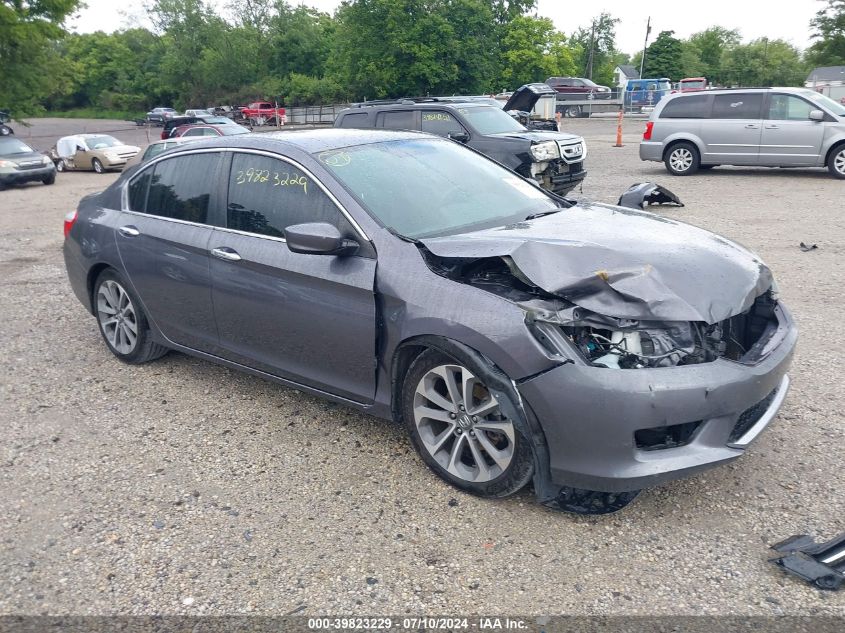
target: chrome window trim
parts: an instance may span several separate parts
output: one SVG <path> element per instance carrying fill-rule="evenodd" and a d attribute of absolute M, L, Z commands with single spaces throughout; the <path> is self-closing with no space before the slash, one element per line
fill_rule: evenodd
<path fill-rule="evenodd" d="M 128 187 L 146 171 L 161 161 L 188 155 L 215 152 L 245 153 L 263 156 L 283 161 L 297 168 L 310 178 L 331 201 L 364 241 L 372 243 L 370 239 L 360 225 L 340 202 L 311 171 L 296 161 L 280 154 L 265 150 L 259 150 L 248 148 L 227 148 L 198 148 L 172 155 L 155 157 L 134 175 L 123 185 L 121 193 L 121 211 L 141 216 L 157 218 L 197 226 L 206 226 L 220 230 L 252 236 L 276 240 L 285 241 L 283 238 L 236 230 L 225 227 L 218 227 L 210 224 L 192 222 L 159 216 L 151 213 L 144 213 L 130 210 L 128 204 Z"/>

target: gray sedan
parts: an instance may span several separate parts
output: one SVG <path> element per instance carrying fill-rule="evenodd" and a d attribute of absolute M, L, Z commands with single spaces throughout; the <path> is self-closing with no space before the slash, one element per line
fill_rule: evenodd
<path fill-rule="evenodd" d="M 440 477 L 466 492 L 503 498 L 531 482 L 539 501 L 551 507 L 586 513 L 613 512 L 630 502 L 640 489 L 736 459 L 774 418 L 789 388 L 787 374 L 797 334 L 768 268 L 747 249 L 705 231 L 643 211 L 597 204 L 580 204 L 552 195 L 459 143 L 418 133 L 335 129 L 215 138 L 168 151 L 124 174 L 104 192 L 85 198 L 65 222 L 65 261 L 73 291 L 96 319 L 107 347 L 126 363 L 148 362 L 173 349 L 288 385 L 403 424 L 423 461 Z"/>

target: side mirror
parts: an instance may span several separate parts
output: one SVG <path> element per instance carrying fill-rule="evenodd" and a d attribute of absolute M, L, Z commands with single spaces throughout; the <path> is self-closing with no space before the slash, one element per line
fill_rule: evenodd
<path fill-rule="evenodd" d="M 822 122 L 824 119 L 824 112 L 820 110 L 812 110 L 809 114 L 809 119 L 816 122 Z"/>
<path fill-rule="evenodd" d="M 79 145 L 76 146 L 76 151 L 79 152 L 83 152 L 83 154 L 86 150 L 83 146 Z"/>
<path fill-rule="evenodd" d="M 307 254 L 345 256 L 354 254 L 360 246 L 355 240 L 344 238 L 336 226 L 320 221 L 319 223 L 305 223 L 289 226 L 284 231 L 285 237 L 289 250 L 295 253 Z"/>
<path fill-rule="evenodd" d="M 466 143 L 469 139 L 469 134 L 465 132 L 461 131 L 462 132 L 450 132 L 447 137 L 452 140 L 457 141 L 462 143 Z"/>

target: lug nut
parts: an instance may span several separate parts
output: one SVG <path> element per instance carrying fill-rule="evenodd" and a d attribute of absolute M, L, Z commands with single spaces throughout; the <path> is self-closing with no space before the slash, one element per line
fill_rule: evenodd
<path fill-rule="evenodd" d="M 460 435 L 462 434 L 462 430 L 461 428 L 457 428 L 456 431 L 457 434 Z"/>
<path fill-rule="evenodd" d="M 456 414 L 454 413 L 449 413 L 450 420 L 451 419 L 456 419 Z"/>
<path fill-rule="evenodd" d="M 472 422 L 476 422 L 478 421 L 478 417 L 476 416 L 472 416 Z"/>
<path fill-rule="evenodd" d="M 459 405 L 459 409 L 462 411 L 466 410 L 465 409 L 464 405 Z"/>

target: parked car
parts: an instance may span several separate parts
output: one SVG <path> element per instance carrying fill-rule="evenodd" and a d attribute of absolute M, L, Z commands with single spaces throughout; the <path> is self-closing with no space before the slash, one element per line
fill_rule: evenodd
<path fill-rule="evenodd" d="M 827 167 L 834 177 L 845 178 L 845 107 L 816 91 L 800 88 L 712 90 L 671 95 L 660 101 L 650 117 L 638 151 L 642 160 L 664 162 L 668 171 L 674 175 L 687 175 L 721 165 L 748 165 L 774 167 Z"/>
<path fill-rule="evenodd" d="M 162 124 L 178 115 L 173 108 L 157 107 L 147 113 L 146 117 L 148 122 L 153 123 Z"/>
<path fill-rule="evenodd" d="M 98 173 L 123 168 L 128 160 L 132 158 L 140 151 L 140 147 L 127 145 L 112 136 L 104 134 L 81 134 L 62 137 L 50 151 L 51 156 L 58 171 L 92 170 Z"/>
<path fill-rule="evenodd" d="M 230 121 L 228 124 L 217 124 L 213 125 L 205 124 L 193 124 L 185 125 L 175 128 L 169 138 L 203 137 L 228 136 L 243 134 L 248 134 L 250 130 L 242 126 L 235 124 Z"/>
<path fill-rule="evenodd" d="M 215 116 L 213 113 L 206 109 L 189 109 L 184 112 L 184 116 L 206 117 Z"/>
<path fill-rule="evenodd" d="M 558 131 L 556 116 L 558 109 L 555 90 L 545 83 L 530 83 L 522 86 L 512 93 L 502 107 L 509 114 L 518 120 L 528 129 L 535 130 Z"/>
<path fill-rule="evenodd" d="M 670 79 L 666 78 L 658 79 L 630 79 L 627 83 L 623 95 L 624 103 L 625 107 L 635 109 L 641 112 L 643 108 L 654 107 L 661 99 L 672 92 L 672 84 Z"/>
<path fill-rule="evenodd" d="M 511 495 L 530 481 L 539 500 L 553 507 L 593 513 L 614 511 L 629 503 L 640 489 L 737 459 L 774 418 L 785 398 L 796 330 L 775 289 L 771 272 L 751 251 L 705 230 L 642 211 L 589 202 L 575 203 L 551 195 L 479 153 L 442 138 L 411 132 L 334 129 L 218 138 L 177 148 L 123 175 L 101 194 L 85 197 L 65 221 L 64 257 L 72 291 L 96 319 L 107 349 L 129 365 L 151 361 L 174 349 L 340 402 L 349 407 L 404 424 L 423 461 L 441 478 L 466 492 L 493 498 Z"/>
<path fill-rule="evenodd" d="M 223 116 L 213 115 L 202 115 L 200 116 L 183 116 L 177 117 L 166 122 L 163 127 L 160 137 L 163 140 L 173 137 L 174 131 L 178 128 L 190 125 L 203 125 L 207 124 L 216 125 L 226 125 L 235 126 L 238 128 L 243 128 L 231 119 Z"/>
<path fill-rule="evenodd" d="M 42 182 L 46 185 L 51 185 L 55 182 L 56 170 L 50 158 L 36 151 L 25 143 L 11 136 L 0 136 L 0 191 L 10 185 L 36 181 Z"/>
<path fill-rule="evenodd" d="M 6 124 L 10 121 L 10 117 L 8 113 L 4 111 L 0 111 L 0 136 L 6 136 L 13 135 L 14 133 L 13 129 Z"/>
<path fill-rule="evenodd" d="M 190 136 L 188 137 L 171 138 L 164 140 L 157 140 L 150 143 L 144 151 L 137 154 L 126 162 L 125 170 L 135 165 L 143 163 L 170 149 L 189 143 L 201 140 L 201 137 Z"/>
<path fill-rule="evenodd" d="M 285 108 L 281 107 L 275 107 L 274 104 L 267 102 L 254 102 L 241 109 L 243 116 L 253 125 L 274 124 L 279 120 L 283 121 L 286 114 Z"/>
<path fill-rule="evenodd" d="M 694 78 L 687 78 L 681 79 L 678 83 L 678 92 L 688 92 L 708 89 L 709 85 L 708 80 L 704 77 L 696 77 Z"/>
<path fill-rule="evenodd" d="M 596 84 L 591 80 L 586 78 L 568 77 L 549 77 L 545 82 L 553 88 L 559 93 L 558 100 L 577 100 L 600 99 L 609 99 L 613 96 L 610 88 L 606 86 Z"/>
<path fill-rule="evenodd" d="M 565 195 L 588 175 L 584 165 L 587 144 L 580 136 L 558 132 L 531 131 L 498 107 L 471 101 L 461 103 L 437 98 L 427 98 L 423 100 L 408 100 L 384 102 L 366 102 L 340 112 L 334 125 L 339 128 L 367 128 L 417 130 L 451 138 L 489 156 L 522 176 L 559 195 Z"/>

